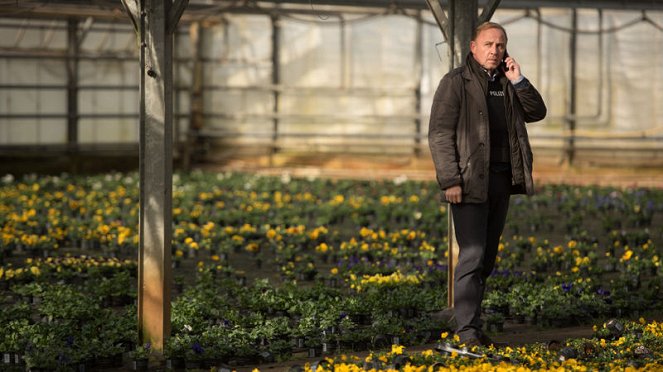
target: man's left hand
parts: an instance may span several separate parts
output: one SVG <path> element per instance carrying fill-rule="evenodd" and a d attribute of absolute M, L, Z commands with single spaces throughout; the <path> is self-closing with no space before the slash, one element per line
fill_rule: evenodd
<path fill-rule="evenodd" d="M 505 72 L 505 76 L 511 81 L 515 81 L 520 79 L 521 75 L 520 65 L 510 56 L 505 59 L 505 64 L 506 62 L 507 69 Z"/>

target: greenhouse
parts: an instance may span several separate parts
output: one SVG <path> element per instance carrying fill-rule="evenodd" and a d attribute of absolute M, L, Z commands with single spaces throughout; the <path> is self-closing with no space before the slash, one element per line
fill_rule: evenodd
<path fill-rule="evenodd" d="M 66 371 L 185 370 L 246 371 L 663 370 L 663 134 L 663 2 L 647 0 L 547 1 L 517 0 L 271 0 L 0 0 L 0 371 Z M 496 185 L 503 177 L 509 183 L 505 192 Z"/>

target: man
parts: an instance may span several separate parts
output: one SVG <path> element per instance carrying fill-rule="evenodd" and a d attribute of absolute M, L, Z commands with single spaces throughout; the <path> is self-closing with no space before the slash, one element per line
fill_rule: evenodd
<path fill-rule="evenodd" d="M 459 248 L 459 257 L 454 276 L 454 314 L 457 326 L 456 333 L 466 346 L 487 345 L 492 343 L 482 330 L 481 309 L 486 280 L 494 268 L 499 242 L 507 215 L 510 195 L 517 193 L 533 194 L 532 167 L 533 159 L 525 123 L 543 119 L 546 114 L 546 107 L 539 93 L 521 73 L 519 64 L 506 53 L 507 35 L 503 27 L 497 23 L 487 22 L 478 26 L 473 35 L 465 65 L 451 71 L 443 77 L 435 94 L 431 112 L 428 137 L 438 183 L 446 200 L 450 204 Z"/>

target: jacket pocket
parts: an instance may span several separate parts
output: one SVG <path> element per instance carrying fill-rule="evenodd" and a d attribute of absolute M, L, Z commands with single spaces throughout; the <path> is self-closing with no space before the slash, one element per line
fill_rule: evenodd
<path fill-rule="evenodd" d="M 472 192 L 472 185 L 474 184 L 479 173 L 478 171 L 481 166 L 481 162 L 483 151 L 483 146 L 479 144 L 476 148 L 475 147 L 465 161 L 461 163 L 460 175 L 462 180 L 463 190 L 463 194 L 468 194 Z"/>

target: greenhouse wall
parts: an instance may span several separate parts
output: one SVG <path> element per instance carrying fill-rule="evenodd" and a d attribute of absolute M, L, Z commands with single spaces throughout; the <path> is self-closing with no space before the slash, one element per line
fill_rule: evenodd
<path fill-rule="evenodd" d="M 303 16 L 224 15 L 221 21 L 202 23 L 200 63 L 203 67 L 203 127 L 191 128 L 191 99 L 195 56 L 188 25 L 181 25 L 175 39 L 175 141 L 182 143 L 189 134 L 211 146 L 223 144 L 225 149 L 246 146 L 280 151 L 301 149 L 316 152 L 351 151 L 403 154 L 425 152 L 429 110 L 436 86 L 448 67 L 447 45 L 431 15 L 426 12 L 419 17 L 408 15 L 349 15 L 341 17 Z M 577 10 L 577 77 L 575 114 L 570 113 L 572 9 L 543 9 L 539 10 L 498 10 L 492 19 L 505 25 L 509 34 L 509 52 L 521 63 L 524 74 L 538 87 L 550 109 L 546 120 L 529 126 L 534 146 L 560 154 L 569 138 L 569 123 L 575 121 L 574 144 L 583 149 L 610 150 L 616 146 L 659 158 L 663 108 L 663 12 L 601 11 L 590 9 Z M 0 19 L 0 90 L 0 146 L 31 145 L 66 145 L 68 110 L 67 101 L 67 20 Z M 136 144 L 138 140 L 138 62 L 135 35 L 128 19 L 124 22 L 87 21 L 78 23 L 79 46 L 77 136 L 78 144 Z M 278 66 L 273 66 L 273 33 L 278 29 Z M 273 80 L 276 67 L 280 81 Z"/>

